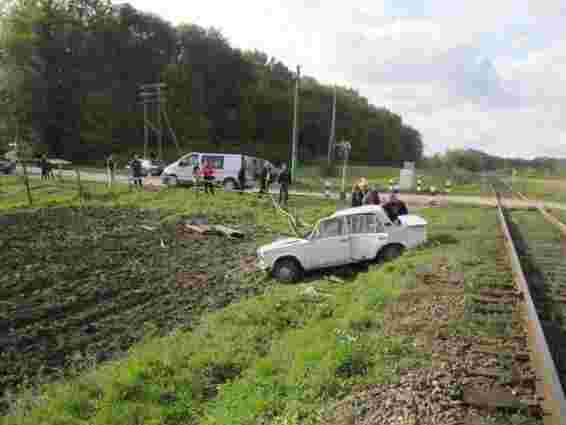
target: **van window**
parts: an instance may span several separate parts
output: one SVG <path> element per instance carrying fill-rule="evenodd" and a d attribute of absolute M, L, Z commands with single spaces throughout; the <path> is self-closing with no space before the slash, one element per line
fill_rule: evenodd
<path fill-rule="evenodd" d="M 199 164 L 198 159 L 198 155 L 196 154 L 194 154 L 190 156 L 190 163 L 193 167 Z"/>
<path fill-rule="evenodd" d="M 222 156 L 203 156 L 202 159 L 202 166 L 206 165 L 207 161 L 209 161 L 213 168 L 216 169 L 223 169 L 224 167 L 224 157 Z"/>

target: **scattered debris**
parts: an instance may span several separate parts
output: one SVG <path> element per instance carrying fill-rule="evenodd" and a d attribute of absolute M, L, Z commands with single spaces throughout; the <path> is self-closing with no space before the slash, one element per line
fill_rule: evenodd
<path fill-rule="evenodd" d="M 342 279 L 334 275 L 330 275 L 326 278 L 330 281 L 337 283 L 344 283 L 346 282 Z"/>
<path fill-rule="evenodd" d="M 152 226 L 142 225 L 140 225 L 141 228 L 148 231 L 154 231 L 156 228 Z"/>
<path fill-rule="evenodd" d="M 167 248 L 167 247 L 164 242 L 163 239 L 160 239 L 160 247 L 163 248 Z"/>
<path fill-rule="evenodd" d="M 233 229 L 230 228 L 223 225 L 216 225 L 212 226 L 216 231 L 221 233 L 229 237 L 234 238 L 232 237 L 242 238 L 244 237 L 244 233 L 240 231 Z"/>
<path fill-rule="evenodd" d="M 202 273 L 183 272 L 179 272 L 177 275 L 177 285 L 179 288 L 190 289 L 197 289 L 202 288 L 208 285 L 208 278 L 206 274 Z"/>
<path fill-rule="evenodd" d="M 252 256 L 247 256 L 249 257 L 242 257 L 240 260 L 240 268 L 243 272 L 247 273 L 251 273 L 256 271 L 257 270 L 256 263 L 256 258 Z"/>

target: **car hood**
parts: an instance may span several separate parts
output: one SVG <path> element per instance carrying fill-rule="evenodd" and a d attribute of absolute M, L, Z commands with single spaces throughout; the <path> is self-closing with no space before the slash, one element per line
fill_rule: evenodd
<path fill-rule="evenodd" d="M 427 222 L 422 217 L 415 215 L 402 215 L 397 218 L 401 221 L 402 224 L 407 226 L 410 227 L 422 226 L 426 226 Z"/>
<path fill-rule="evenodd" d="M 288 247 L 290 246 L 304 244 L 309 242 L 305 239 L 293 238 L 283 238 L 275 241 L 273 243 L 261 246 L 259 250 L 260 252 L 265 253 L 270 251 Z"/>

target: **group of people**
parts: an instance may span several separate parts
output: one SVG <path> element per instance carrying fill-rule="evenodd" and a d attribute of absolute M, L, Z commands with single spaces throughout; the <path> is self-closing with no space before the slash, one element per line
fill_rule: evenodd
<path fill-rule="evenodd" d="M 215 175 L 214 169 L 210 161 L 205 161 L 204 167 L 201 169 L 197 163 L 193 168 L 193 176 L 197 185 L 200 183 L 201 177 L 204 181 L 204 191 L 206 194 L 215 195 L 214 186 Z"/>
<path fill-rule="evenodd" d="M 380 205 L 381 201 L 379 193 L 375 187 L 370 187 L 368 182 L 364 177 L 354 184 L 352 190 L 352 207 L 358 207 L 364 205 Z M 394 189 L 391 193 L 387 202 L 383 204 L 383 209 L 387 214 L 391 221 L 395 222 L 400 215 L 408 215 L 408 210 L 406 204 L 398 197 L 399 189 Z"/>
<path fill-rule="evenodd" d="M 204 191 L 209 194 L 214 195 L 214 188 L 215 172 L 211 163 L 206 161 L 202 171 L 198 164 L 193 167 L 193 175 L 197 181 L 201 178 L 204 180 Z M 287 205 L 289 194 L 289 186 L 291 182 L 291 178 L 288 170 L 286 164 L 283 164 L 280 172 L 277 177 L 277 181 L 280 187 L 279 196 L 279 204 L 283 205 Z M 269 192 L 270 186 L 274 179 L 273 169 L 269 163 L 265 163 L 259 174 L 259 184 L 260 188 L 259 193 L 259 197 Z M 239 194 L 243 194 L 246 187 L 247 179 L 247 170 L 245 164 L 242 164 L 237 176 L 238 180 Z"/>
<path fill-rule="evenodd" d="M 271 183 L 276 179 L 279 184 L 279 204 L 285 206 L 287 205 L 289 196 L 289 187 L 291 183 L 291 177 L 286 164 L 282 164 L 281 170 L 276 177 L 272 167 L 269 163 L 265 163 L 259 175 L 260 190 L 259 191 L 260 196 L 269 192 Z"/>

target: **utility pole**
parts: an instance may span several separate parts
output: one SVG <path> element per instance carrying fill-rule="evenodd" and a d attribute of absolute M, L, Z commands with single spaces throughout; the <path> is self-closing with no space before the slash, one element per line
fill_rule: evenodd
<path fill-rule="evenodd" d="M 332 154 L 335 141 L 335 127 L 336 105 L 336 86 L 334 86 L 333 97 L 332 115 L 331 122 L 331 127 L 329 139 L 328 152 L 328 165 L 330 166 L 332 159 Z"/>
<path fill-rule="evenodd" d="M 162 95 L 162 89 L 166 88 L 167 85 L 163 83 L 156 83 L 154 84 L 147 84 L 139 86 L 139 95 L 141 99 L 141 102 L 144 108 L 144 157 L 147 157 L 147 149 L 149 142 L 149 129 L 153 130 L 158 135 L 158 145 L 159 159 L 163 159 L 162 136 L 163 132 L 161 114 L 161 103 L 165 100 Z M 147 105 L 157 104 L 157 126 L 154 125 L 148 117 L 148 112 Z"/>
<path fill-rule="evenodd" d="M 294 100 L 294 114 L 293 121 L 292 144 L 291 172 L 292 180 L 295 181 L 295 176 L 297 157 L 297 147 L 298 125 L 298 99 L 299 95 L 300 73 L 300 67 L 298 64 L 297 69 L 297 74 L 295 87 Z"/>
<path fill-rule="evenodd" d="M 144 133 L 144 158 L 147 158 L 148 137 L 149 135 L 147 121 L 148 123 L 147 108 L 147 102 L 143 101 L 143 105 Z"/>
<path fill-rule="evenodd" d="M 160 86 L 157 86 L 157 110 L 158 126 L 159 130 L 158 135 L 158 157 L 161 161 L 163 158 L 163 151 L 162 144 L 163 140 L 162 135 L 163 135 L 161 109 L 161 102 L 162 102 Z"/>

